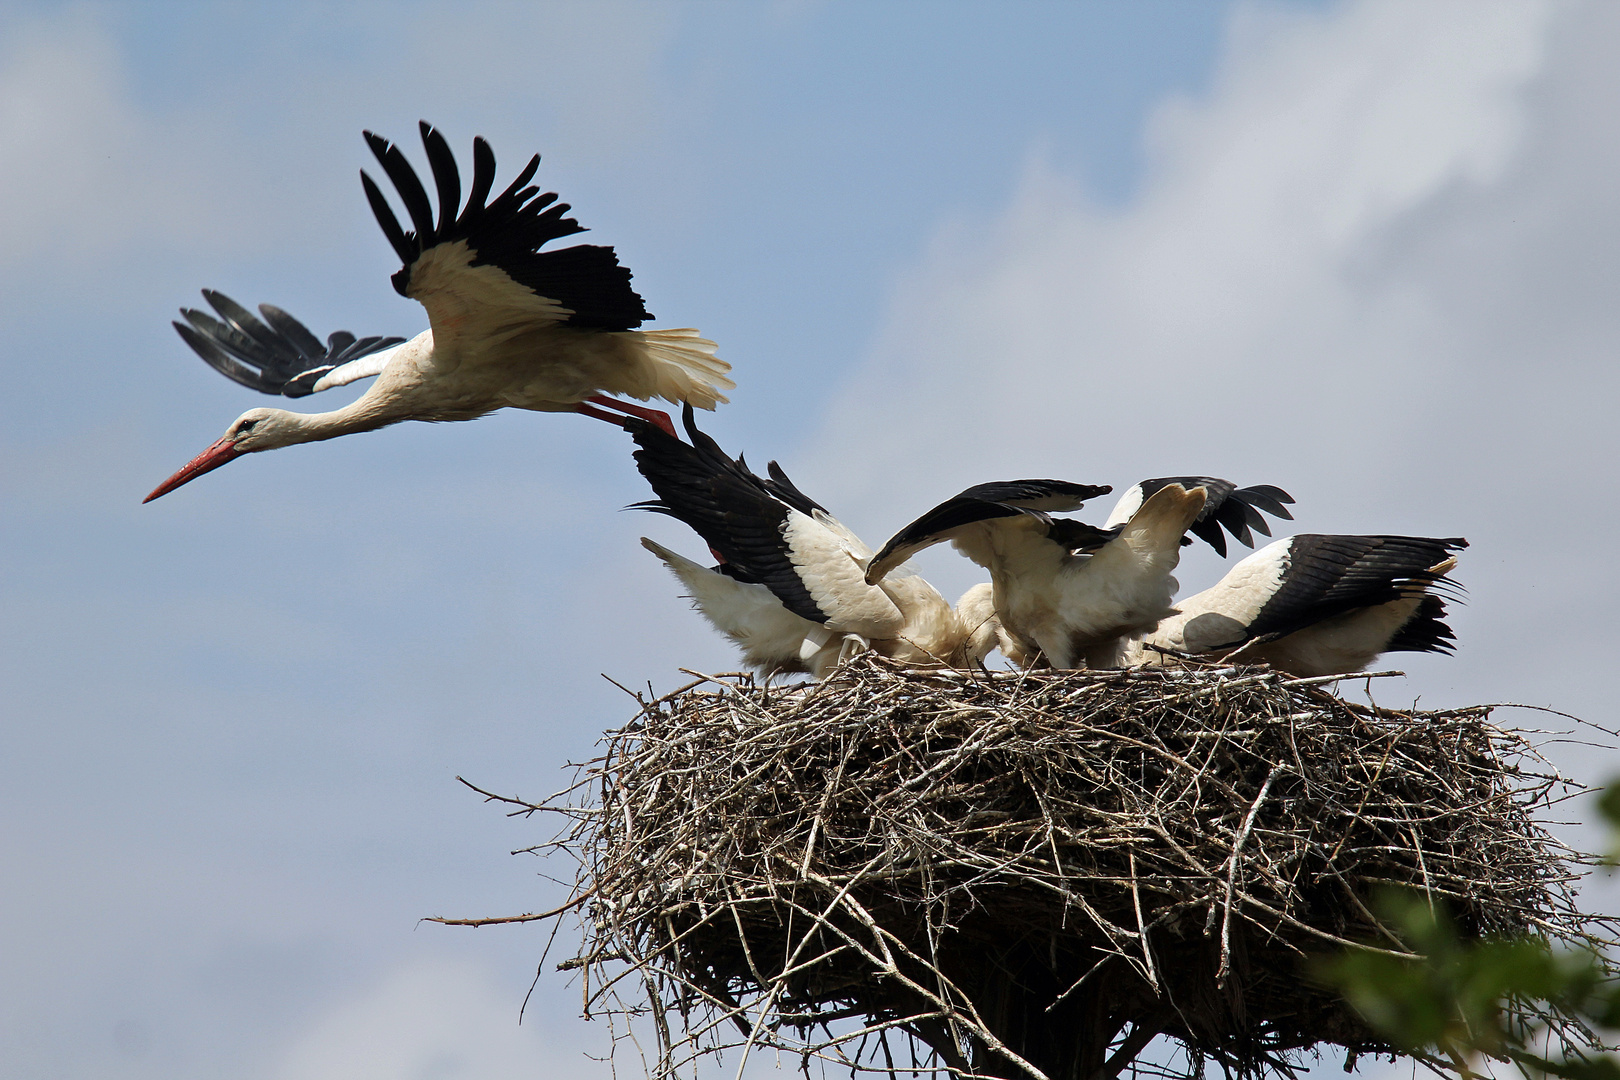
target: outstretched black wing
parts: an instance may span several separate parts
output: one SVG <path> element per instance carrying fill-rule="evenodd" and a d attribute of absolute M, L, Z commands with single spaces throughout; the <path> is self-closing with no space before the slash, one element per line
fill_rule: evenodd
<path fill-rule="evenodd" d="M 1049 512 L 1066 512 L 1080 509 L 1086 501 L 1110 493 L 1113 489 L 1108 485 L 1087 485 L 1052 479 L 1025 479 L 1012 481 L 990 482 L 973 486 L 959 493 L 954 499 L 974 499 Z"/>
<path fill-rule="evenodd" d="M 201 294 L 218 315 L 217 319 L 197 309 L 180 309 L 185 321 L 172 323 L 185 342 L 212 367 L 234 381 L 264 393 L 297 398 L 313 393 L 315 383 L 338 367 L 402 343 L 405 338 L 373 336 L 359 339 L 345 330 L 331 334 L 325 345 L 300 322 L 278 307 L 261 303 L 262 320 L 220 292 L 204 289 Z"/>
<path fill-rule="evenodd" d="M 952 539 L 957 529 L 980 522 L 1022 516 L 1038 522 L 1052 540 L 1071 551 L 1091 550 L 1113 538 L 1119 530 L 1098 529 L 1077 521 L 1052 518 L 1046 508 L 1077 509 L 1083 501 L 1112 491 L 1109 486 L 1083 485 L 1057 480 L 1014 480 L 975 485 L 931 509 L 894 535 L 870 561 L 866 577 L 869 583 L 881 580 L 888 572 L 930 546 Z"/>
<path fill-rule="evenodd" d="M 1453 634 L 1443 622 L 1444 604 L 1437 591 L 1456 597 L 1462 589 L 1451 579 L 1432 570 L 1468 544 L 1463 538 L 1432 538 L 1389 535 L 1345 535 L 1299 534 L 1291 539 L 1279 587 L 1248 625 L 1249 639 L 1272 640 L 1342 614 L 1411 596 L 1414 589 L 1431 593 L 1388 648 L 1412 651 L 1449 651 Z"/>
<path fill-rule="evenodd" d="M 420 130 L 435 184 L 438 206 L 437 220 L 424 185 L 398 146 L 367 130 L 363 136 L 395 188 L 413 225 L 411 231 L 402 228 L 377 184 L 362 171 L 362 183 L 376 219 L 404 265 L 391 277 L 397 291 L 433 308 L 426 295 L 446 285 L 441 275 L 468 267 L 491 266 L 544 301 L 557 322 L 586 329 L 629 330 L 652 318 L 631 285 L 631 271 L 620 265 L 611 246 L 580 245 L 548 251 L 539 250 L 550 241 L 586 230 L 566 214 L 570 206 L 528 184 L 540 165 L 537 153 L 501 194 L 486 202 L 495 182 L 496 158 L 481 136 L 473 142 L 474 177 L 465 207 L 461 205 L 460 174 L 448 143 L 440 133 L 423 120 Z M 454 282 L 469 303 L 491 302 L 492 296 L 476 296 L 480 283 L 470 278 Z M 429 259 L 429 253 L 459 242 L 465 242 L 466 253 L 446 253 L 444 259 Z"/>
<path fill-rule="evenodd" d="M 633 458 L 658 498 L 634 506 L 675 517 L 696 531 L 723 562 L 718 569 L 742 581 L 765 584 L 789 611 L 820 624 L 830 617 L 817 606 L 794 566 L 785 528 L 792 505 L 771 491 L 773 484 L 752 473 L 740 459 L 733 459 L 695 425 L 692 406 L 683 407 L 683 422 L 691 441 L 691 446 L 648 422 L 628 417 L 624 425 L 638 445 Z M 780 480 L 805 502 L 815 506 L 775 468 Z"/>
<path fill-rule="evenodd" d="M 1222 558 L 1228 553 L 1223 528 L 1242 544 L 1253 549 L 1255 545 L 1251 530 L 1270 537 L 1271 531 L 1261 511 L 1282 519 L 1293 520 L 1284 504 L 1293 504 L 1295 500 L 1285 491 L 1270 484 L 1239 488 L 1230 481 L 1207 476 L 1179 476 L 1143 480 L 1123 494 L 1110 517 L 1110 523 L 1121 523 L 1157 491 L 1170 484 L 1179 484 L 1188 489 L 1201 486 L 1207 490 L 1206 505 L 1188 531 L 1208 543 Z M 1191 539 L 1183 537 L 1183 545 L 1191 544 Z"/>

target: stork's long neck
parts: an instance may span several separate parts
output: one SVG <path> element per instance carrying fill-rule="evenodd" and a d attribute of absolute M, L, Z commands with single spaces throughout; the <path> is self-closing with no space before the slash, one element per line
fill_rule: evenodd
<path fill-rule="evenodd" d="M 308 414 L 285 412 L 283 424 L 284 432 L 278 446 L 325 440 L 354 433 L 378 429 L 413 417 L 417 412 L 407 394 L 398 393 L 398 388 L 380 382 L 370 387 L 360 398 L 341 408 L 325 412 Z"/>

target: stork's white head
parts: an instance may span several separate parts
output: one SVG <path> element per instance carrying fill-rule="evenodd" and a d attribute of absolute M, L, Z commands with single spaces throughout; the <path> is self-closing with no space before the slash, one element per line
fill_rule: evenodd
<path fill-rule="evenodd" d="M 990 652 L 999 650 L 1008 661 L 1020 667 L 1030 667 L 1031 654 L 1005 629 L 995 611 L 993 583 L 985 582 L 970 588 L 957 602 L 956 613 L 966 633 L 963 646 L 966 662 L 983 668 Z"/>
<path fill-rule="evenodd" d="M 973 586 L 959 600 L 956 606 L 957 615 L 966 633 L 964 647 L 966 663 L 982 667 L 989 654 L 997 648 L 1000 625 L 994 611 L 993 588 L 992 583 L 986 582 Z"/>
<path fill-rule="evenodd" d="M 245 412 L 233 422 L 222 437 L 157 487 L 143 502 L 149 502 L 202 475 L 215 469 L 244 454 L 277 448 L 306 440 L 301 416 L 284 410 L 260 408 Z"/>

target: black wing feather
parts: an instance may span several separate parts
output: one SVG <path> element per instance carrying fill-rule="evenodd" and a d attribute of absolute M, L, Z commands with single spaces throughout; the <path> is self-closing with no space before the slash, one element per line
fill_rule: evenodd
<path fill-rule="evenodd" d="M 497 165 L 492 149 L 482 137 L 474 137 L 474 183 L 468 197 L 468 207 L 485 206 L 487 198 L 494 185 Z"/>
<path fill-rule="evenodd" d="M 874 581 L 874 571 L 884 570 L 884 566 L 901 548 L 914 547 L 919 551 L 944 539 L 946 533 L 974 523 L 1024 515 L 1039 522 L 1049 538 L 1072 552 L 1090 551 L 1118 535 L 1119 529 L 1105 530 L 1067 519 L 1055 518 L 1034 504 L 1055 502 L 1066 509 L 1079 507 L 1085 500 L 1111 492 L 1107 485 L 1085 485 L 1053 479 L 1027 479 L 984 483 L 970 487 L 923 514 L 890 538 L 870 562 L 866 580 Z"/>
<path fill-rule="evenodd" d="M 454 219 L 460 208 L 460 183 L 459 172 L 453 153 L 443 135 L 424 121 L 420 121 L 419 127 L 434 178 L 439 206 L 439 215 L 434 231 L 443 231 Z"/>
<path fill-rule="evenodd" d="M 1224 530 L 1246 547 L 1253 548 L 1255 544 L 1251 530 L 1270 537 L 1271 531 L 1261 511 L 1290 521 L 1293 517 L 1282 504 L 1295 502 L 1288 493 L 1272 485 L 1258 485 L 1239 489 L 1232 481 L 1206 476 L 1181 476 L 1148 479 L 1138 484 L 1143 502 L 1168 484 L 1179 484 L 1188 489 L 1201 486 L 1207 490 L 1206 504 L 1188 531 L 1203 540 L 1223 558 L 1228 554 Z M 1184 538 L 1183 545 L 1191 543 L 1190 539 Z"/>
<path fill-rule="evenodd" d="M 370 132 L 365 132 L 366 141 L 391 181 L 405 206 L 416 236 L 428 236 L 434 233 L 432 206 L 424 186 L 401 150 L 395 145 Z"/>
<path fill-rule="evenodd" d="M 260 322 L 253 314 L 226 296 L 213 290 L 203 290 L 203 296 L 240 338 L 247 338 L 262 350 L 274 350 L 278 342 L 278 335 L 269 327 Z"/>
<path fill-rule="evenodd" d="M 567 325 L 590 329 L 629 330 L 653 318 L 631 285 L 631 272 L 619 264 L 612 247 L 589 244 L 542 252 L 542 247 L 552 241 L 584 230 L 553 193 L 538 194 L 538 188 L 526 186 L 539 169 L 540 157 L 535 154 L 501 195 L 485 203 L 495 181 L 495 157 L 485 140 L 474 140 L 474 183 L 465 206 L 457 213 L 460 184 L 452 152 L 440 132 L 423 122 L 421 129 L 440 204 L 437 226 L 425 188 L 399 148 L 369 131 L 365 140 L 394 185 L 412 221 L 412 231 L 404 232 L 374 182 L 362 172 L 367 197 L 385 234 L 404 265 L 392 278 L 397 291 L 408 296 L 412 269 L 422 254 L 441 244 L 465 241 L 472 252 L 471 265 L 493 265 L 525 287 L 573 312 L 564 320 Z"/>
<path fill-rule="evenodd" d="M 1346 535 L 1298 534 L 1289 547 L 1287 570 L 1281 587 L 1260 610 L 1248 628 L 1250 638 L 1274 639 L 1342 614 L 1399 599 L 1404 589 L 1417 585 L 1457 595 L 1461 587 L 1447 577 L 1434 575 L 1430 569 L 1468 545 L 1463 538 L 1432 538 L 1385 535 Z M 1414 641 L 1425 632 L 1419 629 L 1414 630 Z"/>
<path fill-rule="evenodd" d="M 1110 485 L 1087 485 L 1052 479 L 1025 479 L 1013 481 L 992 482 L 976 485 L 962 491 L 955 498 L 1012 504 L 1041 501 L 1057 498 L 1074 500 L 1073 509 L 1077 509 L 1087 500 L 1105 495 L 1113 491 Z"/>
<path fill-rule="evenodd" d="M 1119 536 L 1124 527 L 1101 528 L 1068 518 L 1050 519 L 1047 531 L 1048 538 L 1061 545 L 1072 554 L 1091 553 L 1098 550 Z"/>
<path fill-rule="evenodd" d="M 195 309 L 180 309 L 187 323 L 173 322 L 178 334 L 206 363 L 237 383 L 268 394 L 295 398 L 309 395 L 318 378 L 339 365 L 402 343 L 405 338 L 373 336 L 357 340 L 345 330 L 334 333 L 323 348 L 316 336 L 283 309 L 261 304 L 263 321 L 226 296 L 210 289 L 202 292 L 223 322 Z"/>
<path fill-rule="evenodd" d="M 362 169 L 361 177 L 364 190 L 375 217 L 396 254 L 407 265 L 420 254 L 414 244 L 414 238 L 408 239 L 384 196 L 373 180 Z"/>
<path fill-rule="evenodd" d="M 1455 634 L 1444 620 L 1446 613 L 1445 600 L 1440 596 L 1431 594 L 1425 597 L 1413 617 L 1392 637 L 1385 650 L 1391 652 L 1402 651 L 1450 654 L 1455 651 Z"/>
<path fill-rule="evenodd" d="M 216 345 L 213 338 L 201 334 L 188 325 L 180 322 L 171 323 L 183 339 L 205 362 L 233 381 L 256 390 L 274 394 L 280 391 L 266 384 L 259 368 L 246 365 Z"/>
<path fill-rule="evenodd" d="M 541 159 L 540 154 L 534 154 L 503 194 L 498 201 L 514 201 L 520 204 L 533 194 L 533 191 L 520 191 L 537 172 Z M 555 194 L 550 194 L 545 201 L 549 202 L 556 198 Z M 583 231 L 581 228 L 573 231 Z"/>
<path fill-rule="evenodd" d="M 763 481 L 768 490 L 782 500 L 808 516 L 812 516 L 817 511 L 831 516 L 829 511 L 805 494 L 795 485 L 776 461 L 772 460 L 767 464 L 768 480 Z M 738 460 L 741 464 L 743 459 L 739 455 Z"/>
<path fill-rule="evenodd" d="M 939 541 L 948 531 L 981 521 L 1031 514 L 1051 522 L 1043 512 L 1026 510 L 1009 504 L 961 496 L 956 496 L 929 510 L 892 536 L 873 557 L 869 565 L 867 581 L 874 581 L 874 572 L 901 548 L 915 546 L 921 549 Z"/>
<path fill-rule="evenodd" d="M 274 331 L 294 344 L 301 354 L 310 357 L 319 357 L 339 350 L 324 348 L 318 338 L 287 312 L 274 305 L 260 304 L 260 311 L 265 320 Z M 345 331 L 340 331 L 331 336 L 329 343 L 341 335 L 350 343 L 354 337 Z"/>
<path fill-rule="evenodd" d="M 818 607 L 795 568 L 784 532 L 790 507 L 772 493 L 767 482 L 727 455 L 711 438 L 696 428 L 690 404 L 683 409 L 683 420 L 693 445 L 686 444 L 651 423 L 628 417 L 624 424 L 639 447 L 633 454 L 638 468 L 658 497 L 635 506 L 679 519 L 699 534 L 724 563 L 719 569 L 740 581 L 765 584 L 790 612 L 817 623 L 825 623 L 829 616 Z"/>
<path fill-rule="evenodd" d="M 1273 485 L 1254 485 L 1240 489 L 1238 492 L 1248 504 L 1259 510 L 1281 519 L 1292 520 L 1292 515 L 1283 504 L 1292 504 L 1296 501 L 1285 491 Z"/>

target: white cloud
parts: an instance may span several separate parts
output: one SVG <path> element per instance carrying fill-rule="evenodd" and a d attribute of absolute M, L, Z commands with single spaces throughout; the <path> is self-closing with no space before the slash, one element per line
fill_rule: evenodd
<path fill-rule="evenodd" d="M 394 971 L 370 989 L 339 1005 L 296 1040 L 273 1075 L 288 1080 L 511 1080 L 593 1074 L 597 1071 L 588 1061 L 550 1047 L 534 1022 L 518 1026 L 518 996 L 496 986 L 481 970 L 470 964 L 445 961 L 420 961 Z"/>
<path fill-rule="evenodd" d="M 1411 413 L 1419 398 L 1390 403 L 1387 380 L 1436 331 L 1428 298 L 1383 274 L 1402 230 L 1456 190 L 1498 182 L 1522 139 L 1522 92 L 1536 69 L 1549 17 L 1541 5 L 1412 5 L 1379 0 L 1309 17 L 1250 7 L 1239 21 L 1215 88 L 1207 100 L 1172 102 L 1152 125 L 1153 167 L 1141 197 L 1121 212 L 1099 211 L 1075 185 L 1034 164 L 1005 215 L 982 233 L 947 232 L 899 296 L 860 393 L 849 395 L 831 427 L 839 441 L 900 459 L 905 473 L 926 469 L 908 447 L 920 434 L 888 406 L 900 391 L 916 394 L 907 413 L 956 435 L 942 451 L 955 475 L 965 460 L 1005 469 L 1040 458 L 1068 464 L 1070 473 L 1142 453 L 1148 442 L 1184 453 L 1250 436 L 1310 438 L 1368 420 L 1361 410 L 1311 408 L 1315 394 L 1344 395 Z"/>

